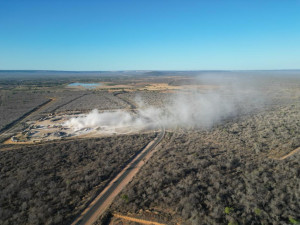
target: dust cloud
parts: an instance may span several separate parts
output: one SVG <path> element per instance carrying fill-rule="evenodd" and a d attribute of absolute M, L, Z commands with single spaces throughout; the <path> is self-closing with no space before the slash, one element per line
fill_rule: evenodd
<path fill-rule="evenodd" d="M 258 83 L 251 79 L 240 79 L 235 76 L 231 77 L 218 75 L 214 76 L 211 75 L 207 76 L 203 75 L 195 79 L 197 83 L 213 85 L 218 88 L 204 91 L 195 89 L 184 92 L 180 92 L 170 97 L 168 103 L 159 107 L 151 106 L 147 106 L 141 97 L 135 99 L 138 106 L 136 114 L 125 111 L 101 112 L 94 110 L 87 114 L 77 118 L 73 118 L 66 122 L 65 125 L 74 129 L 92 128 L 104 126 L 121 127 L 134 126 L 137 130 L 143 127 L 157 127 L 163 124 L 166 128 L 181 127 L 189 127 L 208 128 L 227 118 L 236 116 L 239 114 L 247 112 L 262 106 L 266 100 L 266 98 L 258 87 Z"/>
<path fill-rule="evenodd" d="M 126 111 L 119 110 L 108 112 L 99 112 L 96 108 L 89 113 L 84 115 L 80 115 L 79 117 L 72 118 L 68 120 L 64 123 L 64 126 L 71 128 L 76 131 L 88 128 L 111 127 L 117 128 L 130 127 L 142 128 L 143 127 L 147 124 L 147 120 L 144 118 L 140 116 L 135 116 L 130 113 Z"/>

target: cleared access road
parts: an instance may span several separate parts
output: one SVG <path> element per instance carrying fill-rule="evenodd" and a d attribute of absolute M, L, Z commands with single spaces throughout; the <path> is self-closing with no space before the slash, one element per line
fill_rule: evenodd
<path fill-rule="evenodd" d="M 147 160 L 151 157 L 154 152 L 153 149 L 160 143 L 163 138 L 165 134 L 165 128 L 161 126 L 161 130 L 155 139 L 151 142 L 120 172 L 109 184 L 95 199 L 84 211 L 71 225 L 90 225 L 94 223 L 105 211 L 113 201 L 114 199 L 121 191 L 132 179 Z"/>

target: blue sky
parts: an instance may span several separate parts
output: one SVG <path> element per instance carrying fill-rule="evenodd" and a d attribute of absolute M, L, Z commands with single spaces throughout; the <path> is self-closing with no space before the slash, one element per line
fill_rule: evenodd
<path fill-rule="evenodd" d="M 61 70 L 213 70 L 281 69 L 300 69 L 300 0 L 211 0 L 207 1 L 195 0 L 101 0 L 96 1 L 38 0 L 0 0 L 0 69 L 38 69 Z"/>

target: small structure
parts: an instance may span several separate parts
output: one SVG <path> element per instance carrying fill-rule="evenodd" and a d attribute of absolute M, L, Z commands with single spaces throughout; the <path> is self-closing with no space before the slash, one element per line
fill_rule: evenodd
<path fill-rule="evenodd" d="M 11 136 L 11 141 L 16 142 L 18 142 L 18 140 L 14 135 L 12 138 Z"/>

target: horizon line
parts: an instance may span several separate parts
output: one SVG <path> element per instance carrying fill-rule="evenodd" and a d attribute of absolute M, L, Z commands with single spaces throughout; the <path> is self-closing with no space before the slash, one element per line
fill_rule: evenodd
<path fill-rule="evenodd" d="M 152 70 L 146 69 L 139 70 L 141 69 L 123 70 L 65 70 L 45 69 L 0 69 L 0 72 L 40 72 L 38 71 L 47 72 L 203 72 L 227 72 L 254 71 L 300 71 L 300 67 L 299 69 L 205 69 L 185 70 L 162 70 L 157 69 Z"/>

